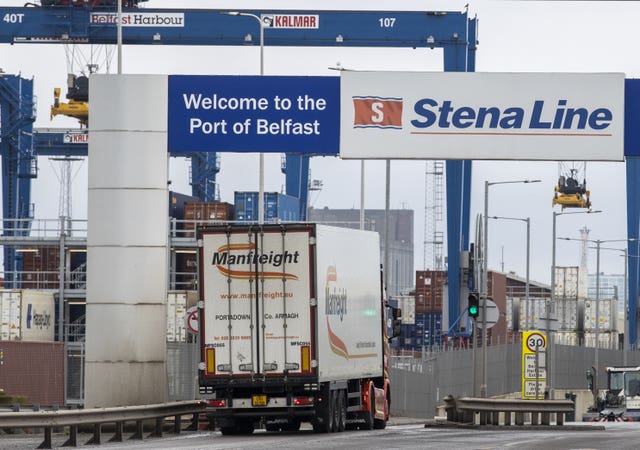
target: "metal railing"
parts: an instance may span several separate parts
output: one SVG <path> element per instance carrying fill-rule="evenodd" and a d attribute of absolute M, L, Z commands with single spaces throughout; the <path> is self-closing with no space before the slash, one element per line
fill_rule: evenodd
<path fill-rule="evenodd" d="M 511 425 L 511 413 L 515 414 L 515 425 L 521 426 L 525 424 L 525 414 L 531 414 L 531 425 L 535 426 L 540 425 L 547 426 L 551 425 L 551 415 L 555 413 L 556 425 L 560 426 L 564 425 L 565 414 L 574 414 L 576 405 L 570 400 L 530 400 L 510 399 L 476 398 L 465 397 L 457 398 L 449 396 L 444 398 L 447 420 L 452 422 L 476 424 L 476 415 L 479 415 L 479 425 L 500 425 L 500 417 L 503 417 L 503 425 Z"/>
<path fill-rule="evenodd" d="M 33 412 L 14 412 L 0 413 L 0 428 L 44 428 L 44 440 L 38 448 L 52 448 L 52 428 L 69 427 L 69 437 L 63 446 L 77 446 L 77 435 L 79 426 L 93 426 L 93 436 L 87 444 L 99 445 L 102 441 L 102 425 L 106 423 L 115 423 L 115 434 L 111 441 L 123 442 L 124 423 L 129 422 L 136 422 L 135 430 L 130 439 L 143 439 L 143 427 L 144 421 L 155 420 L 155 425 L 152 437 L 162 437 L 163 431 L 164 419 L 168 417 L 174 417 L 172 432 L 178 434 L 182 431 L 181 420 L 183 415 L 193 415 L 193 421 L 197 421 L 198 415 L 205 412 L 206 406 L 205 402 L 199 401 L 185 401 L 179 402 L 134 406 L 99 408 L 76 410 L 43 411 Z"/>

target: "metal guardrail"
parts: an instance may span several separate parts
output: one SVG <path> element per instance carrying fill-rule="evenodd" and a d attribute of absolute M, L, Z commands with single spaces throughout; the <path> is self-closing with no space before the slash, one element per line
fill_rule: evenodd
<path fill-rule="evenodd" d="M 448 421 L 462 423 L 475 423 L 475 415 L 479 412 L 479 425 L 500 425 L 500 416 L 503 416 L 504 425 L 511 425 L 511 413 L 515 414 L 515 425 L 521 426 L 525 424 L 525 414 L 529 413 L 531 417 L 531 425 L 543 425 L 547 426 L 551 424 L 551 413 L 556 415 L 556 425 L 560 426 L 564 425 L 565 414 L 574 413 L 575 405 L 571 400 L 532 400 L 510 399 L 476 398 L 463 397 L 455 398 L 450 395 L 444 398 Z"/>
<path fill-rule="evenodd" d="M 151 436 L 162 437 L 163 431 L 164 419 L 168 417 L 174 417 L 173 432 L 178 435 L 181 431 L 181 415 L 193 415 L 197 426 L 198 415 L 205 412 L 206 404 L 202 401 L 185 401 L 179 402 L 134 406 L 98 408 L 74 410 L 15 412 L 0 413 L 0 428 L 44 428 L 44 440 L 38 448 L 48 449 L 52 448 L 52 429 L 69 426 L 69 437 L 63 446 L 78 446 L 77 437 L 79 426 L 93 425 L 93 436 L 87 444 L 97 445 L 101 444 L 102 438 L 101 426 L 106 423 L 115 423 L 115 433 L 111 441 L 122 442 L 125 422 L 136 422 L 136 427 L 131 439 L 143 439 L 143 421 L 155 420 L 155 427 Z"/>

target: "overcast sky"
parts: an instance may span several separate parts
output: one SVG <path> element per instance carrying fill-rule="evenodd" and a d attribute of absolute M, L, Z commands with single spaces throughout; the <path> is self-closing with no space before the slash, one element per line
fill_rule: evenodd
<path fill-rule="evenodd" d="M 476 70 L 480 72 L 625 72 L 627 79 L 640 76 L 640 60 L 637 56 L 637 24 L 640 11 L 639 2 L 552 2 L 492 0 L 462 1 L 356 1 L 352 0 L 296 1 L 206 1 L 150 0 L 144 7 L 176 8 L 248 9 L 371 10 L 463 11 L 468 2 L 471 15 L 477 14 L 479 21 L 479 41 Z M 548 284 L 550 277 L 553 190 L 558 176 L 558 164 L 554 162 L 513 162 L 475 161 L 472 182 L 472 230 L 476 215 L 483 210 L 484 182 L 541 178 L 541 184 L 494 186 L 490 190 L 489 215 L 531 218 L 531 278 Z M 436 49 L 268 48 L 264 50 L 266 75 L 337 75 L 329 69 L 339 62 L 343 67 L 356 70 L 443 71 L 442 52 Z M 125 47 L 123 73 L 188 74 L 259 74 L 259 47 L 154 47 Z M 587 181 L 594 209 L 604 210 L 602 214 L 558 216 L 558 236 L 578 238 L 580 228 L 588 226 L 591 239 L 620 239 L 626 237 L 625 164 L 621 163 L 587 163 Z M 37 127 L 76 127 L 77 121 L 59 116 L 51 121 L 48 115 L 55 87 L 62 87 L 64 97 L 67 71 L 80 72 L 80 65 L 69 68 L 62 45 L 0 45 L 0 66 L 5 72 L 34 78 L 37 98 Z M 312 179 L 323 180 L 323 191 L 310 193 L 310 205 L 319 208 L 360 208 L 360 162 L 316 157 L 311 164 Z M 415 268 L 423 269 L 425 161 L 392 161 L 391 166 L 391 208 L 412 208 L 415 212 Z M 512 221 L 491 221 L 489 229 L 489 268 L 499 270 L 503 260 L 505 271 L 513 271 L 525 277 L 525 223 Z M 233 191 L 257 190 L 258 159 L 256 154 L 222 154 L 219 178 L 222 200 L 233 202 Z M 58 214 L 58 184 L 55 165 L 46 158 L 39 158 L 40 174 L 33 184 L 32 198 L 37 218 L 55 218 Z M 384 162 L 370 160 L 366 165 L 366 208 L 384 208 Z M 86 166 L 74 165 L 73 218 L 86 219 Z M 280 155 L 268 155 L 266 159 L 265 191 L 282 191 L 285 177 L 280 172 Z M 557 265 L 580 265 L 580 243 L 559 241 L 557 245 Z M 173 190 L 189 193 L 188 166 L 183 159 L 173 158 L 171 175 Z M 601 270 L 607 273 L 623 273 L 624 267 L 618 252 L 601 251 Z M 4 6 L 23 6 L 24 0 L 3 0 Z M 595 251 L 590 250 L 589 271 L 595 271 Z M 622 248 L 624 243 L 605 245 Z M 115 57 L 110 71 L 115 73 Z"/>

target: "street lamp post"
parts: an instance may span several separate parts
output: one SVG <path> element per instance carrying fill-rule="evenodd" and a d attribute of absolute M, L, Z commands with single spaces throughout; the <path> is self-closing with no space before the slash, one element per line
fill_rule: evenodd
<path fill-rule="evenodd" d="M 233 16 L 250 17 L 256 20 L 259 24 L 259 28 L 260 32 L 259 36 L 260 50 L 260 76 L 264 76 L 264 32 L 265 24 L 259 16 L 255 14 L 236 11 L 222 12 L 222 14 Z M 260 152 L 259 155 L 259 184 L 258 207 L 258 223 L 263 225 L 264 221 L 264 153 Z"/>
<path fill-rule="evenodd" d="M 522 221 L 526 223 L 526 270 L 525 293 L 525 330 L 529 330 L 529 304 L 530 271 L 530 218 L 519 218 L 507 217 L 493 216 L 489 218 L 496 219 L 509 220 Z"/>
<path fill-rule="evenodd" d="M 481 297 L 482 301 L 482 313 L 483 317 L 482 321 L 483 337 L 483 366 L 482 383 L 480 389 L 480 393 L 481 397 L 487 397 L 487 329 L 486 325 L 488 288 L 488 195 L 489 187 L 494 185 L 523 183 L 524 184 L 540 182 L 542 180 L 517 180 L 515 181 L 505 181 L 493 182 L 485 181 L 484 212 L 484 218 L 483 222 L 484 227 L 483 246 L 483 274 L 481 287 L 482 287 Z"/>

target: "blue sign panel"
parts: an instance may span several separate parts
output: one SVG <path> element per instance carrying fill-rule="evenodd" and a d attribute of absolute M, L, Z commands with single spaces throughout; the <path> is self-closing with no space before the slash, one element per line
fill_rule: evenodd
<path fill-rule="evenodd" d="M 640 128 L 638 125 L 640 122 L 640 79 L 625 79 L 625 100 L 624 155 L 636 157 L 640 156 Z"/>
<path fill-rule="evenodd" d="M 289 152 L 328 155 L 337 155 L 339 150 L 339 122 L 340 116 L 339 77 L 283 76 L 191 76 L 171 75 L 168 82 L 168 149 L 172 154 L 197 151 L 234 152 Z"/>

